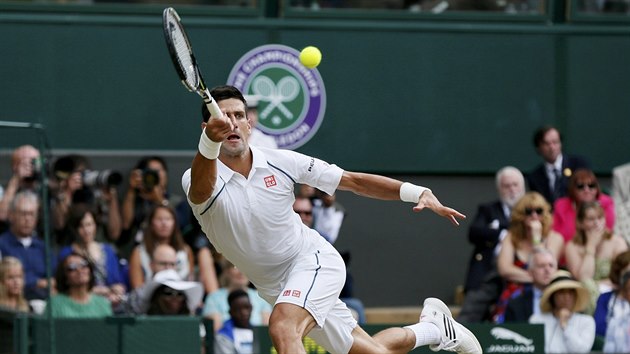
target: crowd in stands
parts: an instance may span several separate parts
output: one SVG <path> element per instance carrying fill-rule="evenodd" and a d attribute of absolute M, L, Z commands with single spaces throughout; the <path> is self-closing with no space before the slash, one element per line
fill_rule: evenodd
<path fill-rule="evenodd" d="M 8 311 L 42 313 L 50 309 L 51 316 L 80 318 L 119 315 L 194 315 L 212 319 L 217 337 L 216 345 L 222 348 L 252 348 L 251 326 L 268 324 L 271 309 L 244 275 L 218 253 L 202 233 L 185 199 L 168 192 L 168 169 L 164 160 L 158 156 L 143 157 L 130 171 L 127 185 L 123 186 L 122 174 L 110 171 L 93 172 L 86 157 L 78 155 L 59 156 L 52 166 L 48 200 L 42 201 L 37 173 L 41 173 L 32 162 L 40 157 L 36 148 L 26 145 L 15 149 L 12 158 L 12 174 L 0 198 L 0 307 Z M 545 325 L 546 350 L 554 352 L 587 352 L 598 346 L 608 352 L 630 352 L 630 257 L 628 228 L 615 227 L 617 222 L 627 225 L 627 214 L 615 214 L 629 205 L 627 185 L 613 185 L 613 199 L 600 184 L 587 159 L 563 154 L 560 131 L 549 125 L 537 131 L 533 139 L 536 150 L 544 161 L 527 175 L 511 165 L 501 168 L 496 175 L 497 200 L 480 204 L 476 215 L 469 228 L 469 241 L 474 246 L 465 280 L 465 296 L 459 319 L 465 322 L 524 323 L 541 323 Z M 331 196 L 305 185 L 298 186 L 294 210 L 305 225 L 316 230 L 333 245 L 339 235 L 347 211 Z M 366 322 L 363 304 L 353 293 L 353 277 L 349 272 L 341 297 L 360 323 Z M 49 207 L 52 257 L 47 258 L 45 244 L 41 237 L 44 228 L 42 214 L 44 207 Z M 617 175 L 614 181 L 627 181 L 630 173 Z M 351 261 L 348 251 L 342 253 L 346 262 Z M 118 198 L 119 189 L 125 188 L 122 199 Z M 47 274 L 47 260 L 52 272 Z"/>
<path fill-rule="evenodd" d="M 47 189 L 49 200 L 42 201 L 41 185 L 32 161 L 39 159 L 39 151 L 29 144 L 15 149 L 12 155 L 12 176 L 0 194 L 0 309 L 5 311 L 52 315 L 57 318 L 98 318 L 120 315 L 193 315 L 213 320 L 214 331 L 222 336 L 217 341 L 218 347 L 251 351 L 251 326 L 268 325 L 272 308 L 258 293 L 247 277 L 216 251 L 202 232 L 185 199 L 168 192 L 168 170 L 165 160 L 158 156 L 143 157 L 131 168 L 125 186 L 122 174 L 111 170 L 93 171 L 88 157 L 74 154 L 57 157 L 51 165 Z M 345 211 L 333 198 L 320 200 L 321 193 L 311 192 L 307 200 L 309 210 L 297 212 L 310 217 L 306 224 L 314 229 L 313 206 L 323 215 L 317 218 L 331 244 L 338 237 Z M 50 258 L 44 241 L 44 207 L 49 209 Z M 366 322 L 360 299 L 349 299 L 357 309 L 357 319 Z M 236 306 L 250 308 L 241 311 Z M 46 261 L 51 264 L 47 272 Z"/>
<path fill-rule="evenodd" d="M 624 210 L 630 202 L 626 196 L 630 169 L 617 168 L 611 197 L 600 184 L 587 159 L 562 153 L 562 137 L 556 127 L 546 126 L 535 131 L 533 142 L 537 152 L 543 160 L 540 165 L 527 174 L 527 189 L 521 172 L 512 167 L 505 167 L 497 173 L 496 178 L 499 201 L 481 204 L 469 230 L 469 239 L 475 248 L 469 264 L 464 299 L 459 319 L 464 322 L 513 323 L 544 324 L 545 352 L 562 353 L 579 353 L 601 350 L 612 353 L 630 352 L 630 253 L 629 249 L 630 235 L 625 227 L 615 227 L 616 223 L 628 224 L 628 214 L 623 212 L 616 215 L 616 210 Z M 514 187 L 514 193 L 508 194 L 510 182 Z M 506 171 L 513 171 L 513 178 L 506 177 Z M 510 196 L 518 196 L 515 202 Z"/>

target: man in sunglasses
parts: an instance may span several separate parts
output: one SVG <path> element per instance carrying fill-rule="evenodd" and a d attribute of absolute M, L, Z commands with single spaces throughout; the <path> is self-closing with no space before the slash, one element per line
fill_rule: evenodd
<path fill-rule="evenodd" d="M 567 193 L 567 183 L 572 174 L 576 169 L 583 168 L 590 168 L 590 165 L 586 159 L 578 156 L 565 155 L 562 151 L 562 137 L 559 131 L 553 126 L 547 125 L 536 130 L 533 138 L 533 142 L 537 152 L 542 157 L 543 162 L 532 171 L 528 176 L 528 182 L 529 190 L 538 192 L 543 195 L 552 206 L 557 198 L 564 197 Z"/>

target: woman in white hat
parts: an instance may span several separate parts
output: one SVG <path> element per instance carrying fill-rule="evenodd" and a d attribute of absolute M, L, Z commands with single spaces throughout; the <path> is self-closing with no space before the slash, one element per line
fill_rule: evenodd
<path fill-rule="evenodd" d="M 532 315 L 529 322 L 533 324 L 544 324 L 545 340 L 545 353 L 587 353 L 591 351 L 595 337 L 595 322 L 593 317 L 581 313 L 589 303 L 589 293 L 582 285 L 572 277 L 570 272 L 563 270 L 559 270 L 555 274 L 553 279 L 543 292 L 540 301 L 541 313 Z"/>

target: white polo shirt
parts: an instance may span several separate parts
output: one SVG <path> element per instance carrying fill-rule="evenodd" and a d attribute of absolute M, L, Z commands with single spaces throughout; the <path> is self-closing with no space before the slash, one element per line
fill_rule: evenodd
<path fill-rule="evenodd" d="M 294 187 L 296 183 L 307 184 L 330 194 L 334 193 L 340 182 L 343 170 L 335 165 L 293 151 L 263 148 L 251 147 L 253 163 L 248 179 L 230 169 L 217 159 L 218 177 L 212 196 L 203 203 L 196 205 L 188 201 L 204 232 L 216 249 L 241 270 L 257 287 L 270 289 L 276 287 L 289 270 L 295 257 L 315 242 L 308 242 L 309 238 L 322 238 L 315 231 L 303 225 L 300 218 L 292 209 L 294 199 Z M 187 196 L 191 183 L 190 168 L 182 176 L 182 186 Z"/>

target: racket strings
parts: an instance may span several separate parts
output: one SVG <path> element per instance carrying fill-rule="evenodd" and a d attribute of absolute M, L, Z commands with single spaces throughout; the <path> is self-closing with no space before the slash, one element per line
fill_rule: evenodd
<path fill-rule="evenodd" d="M 176 54 L 178 63 L 185 77 L 186 84 L 192 89 L 197 88 L 199 81 L 199 79 L 191 53 L 189 45 L 182 29 L 178 22 L 174 19 L 169 21 L 169 30 Z"/>

